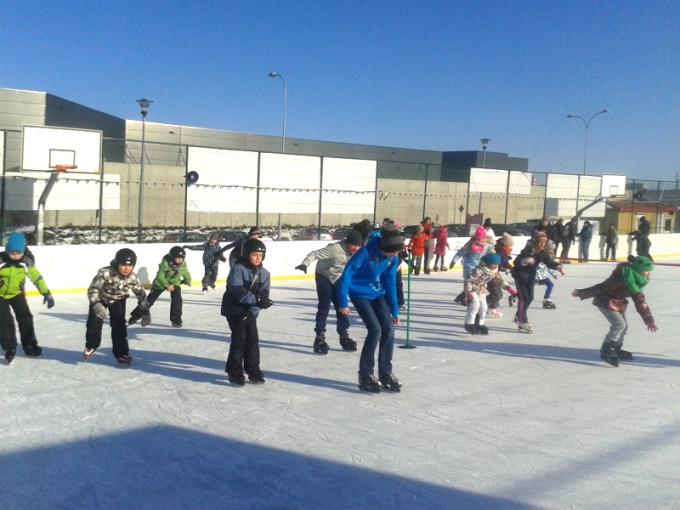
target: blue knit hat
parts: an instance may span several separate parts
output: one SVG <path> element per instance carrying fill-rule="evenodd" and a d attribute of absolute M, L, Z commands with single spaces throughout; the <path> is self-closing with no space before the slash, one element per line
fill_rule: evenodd
<path fill-rule="evenodd" d="M 494 253 L 490 253 L 484 257 L 484 261 L 487 266 L 494 265 L 499 265 L 501 261 L 500 257 L 498 254 Z"/>
<path fill-rule="evenodd" d="M 23 233 L 17 232 L 13 232 L 9 237 L 5 248 L 6 252 L 19 252 L 23 254 L 26 248 L 26 241 Z"/>

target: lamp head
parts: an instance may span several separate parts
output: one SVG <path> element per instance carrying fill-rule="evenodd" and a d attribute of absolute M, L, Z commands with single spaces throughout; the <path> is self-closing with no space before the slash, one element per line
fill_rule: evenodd
<path fill-rule="evenodd" d="M 145 117 L 147 116 L 149 106 L 155 101 L 147 99 L 146 98 L 142 98 L 135 101 L 139 104 L 142 116 Z"/>
<path fill-rule="evenodd" d="M 484 151 L 486 150 L 488 145 L 491 140 L 492 139 L 485 138 L 481 138 L 480 141 L 482 148 Z"/>
<path fill-rule="evenodd" d="M 274 78 L 280 76 L 278 72 L 271 72 L 267 75 L 271 78 Z"/>

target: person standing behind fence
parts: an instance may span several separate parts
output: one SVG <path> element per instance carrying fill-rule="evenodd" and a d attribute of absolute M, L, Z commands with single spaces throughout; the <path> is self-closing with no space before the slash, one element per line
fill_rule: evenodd
<path fill-rule="evenodd" d="M 579 240 L 579 252 L 578 261 L 585 263 L 589 262 L 589 249 L 592 238 L 592 226 L 590 222 L 586 220 L 583 225 L 581 230 L 578 234 Z"/>
<path fill-rule="evenodd" d="M 604 260 L 608 261 L 611 253 L 611 260 L 616 262 L 616 253 L 618 242 L 618 232 L 614 224 L 610 224 L 606 233 L 606 247 Z"/>
<path fill-rule="evenodd" d="M 554 225 L 554 237 L 553 241 L 555 245 L 555 254 L 559 253 L 559 245 L 563 242 L 564 232 L 564 222 L 562 218 L 559 218 Z"/>
<path fill-rule="evenodd" d="M 433 236 L 433 228 L 434 226 L 430 217 L 426 217 L 422 220 L 421 224 L 423 228 L 423 232 L 425 235 L 424 256 L 423 271 L 425 275 L 430 274 L 430 266 L 435 246 L 435 240 Z"/>
<path fill-rule="evenodd" d="M 576 218 L 572 218 L 571 220 L 564 225 L 563 234 L 562 239 L 563 247 L 560 258 L 560 264 L 569 264 L 570 262 L 568 257 L 570 248 L 574 242 L 576 238 L 577 233 L 577 229 Z"/>

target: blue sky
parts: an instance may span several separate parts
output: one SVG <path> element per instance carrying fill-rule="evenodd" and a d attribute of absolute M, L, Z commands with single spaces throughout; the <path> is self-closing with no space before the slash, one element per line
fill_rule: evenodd
<path fill-rule="evenodd" d="M 564 118 L 568 112 L 586 117 L 606 107 L 610 112 L 595 118 L 589 129 L 588 170 L 593 173 L 624 173 L 632 177 L 674 179 L 680 166 L 680 1 L 335 1 L 174 1 L 158 2 L 6 1 L 0 2 L 0 87 L 45 91 L 124 118 L 140 118 L 135 99 L 145 96 L 154 100 L 148 120 L 280 136 L 282 116 L 282 82 L 266 77 L 270 71 L 279 71 L 288 83 L 288 137 L 440 150 L 475 150 L 483 136 L 492 139 L 488 149 L 529 158 L 532 171 L 582 171 L 585 126 L 578 120 Z"/>

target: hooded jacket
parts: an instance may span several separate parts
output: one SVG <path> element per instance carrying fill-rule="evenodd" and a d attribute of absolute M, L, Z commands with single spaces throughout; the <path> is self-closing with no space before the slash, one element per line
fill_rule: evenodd
<path fill-rule="evenodd" d="M 230 270 L 227 281 L 227 287 L 222 300 L 221 315 L 230 318 L 242 317 L 245 313 L 255 318 L 259 315 L 261 301 L 269 298 L 270 282 L 270 272 L 262 266 L 253 267 L 241 256 Z"/>
<path fill-rule="evenodd" d="M 49 294 L 50 292 L 42 276 L 33 263 L 33 259 L 25 255 L 18 261 L 12 261 L 6 253 L 2 253 L 0 260 L 0 297 L 9 300 L 24 292 L 26 278 L 30 279 L 42 295 Z"/>
<path fill-rule="evenodd" d="M 311 252 L 303 260 L 302 264 L 309 267 L 315 261 L 317 261 L 315 273 L 325 277 L 332 283 L 338 281 L 342 275 L 345 266 L 352 255 L 351 255 L 344 240 L 339 242 L 331 243 L 325 247 Z"/>
<path fill-rule="evenodd" d="M 161 262 L 157 273 L 152 284 L 152 288 L 158 290 L 164 289 L 166 285 L 178 286 L 182 284 L 189 285 L 191 284 L 191 277 L 184 259 L 180 265 L 176 265 L 168 253 L 163 258 Z"/>

